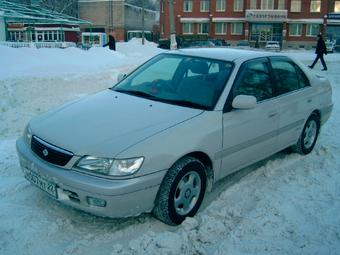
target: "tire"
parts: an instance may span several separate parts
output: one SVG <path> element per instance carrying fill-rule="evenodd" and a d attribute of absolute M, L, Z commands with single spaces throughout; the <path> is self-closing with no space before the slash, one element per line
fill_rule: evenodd
<path fill-rule="evenodd" d="M 204 197 L 206 189 L 207 177 L 204 165 L 198 160 L 192 157 L 186 156 L 179 160 L 169 169 L 164 178 L 161 185 L 156 198 L 153 213 L 158 219 L 169 225 L 177 225 L 182 223 L 186 217 L 193 217 L 199 209 Z"/>
<path fill-rule="evenodd" d="M 296 145 L 293 146 L 293 151 L 303 155 L 309 154 L 313 149 L 316 143 L 319 134 L 320 128 L 320 119 L 317 114 L 313 113 L 312 113 L 306 122 L 298 141 Z"/>

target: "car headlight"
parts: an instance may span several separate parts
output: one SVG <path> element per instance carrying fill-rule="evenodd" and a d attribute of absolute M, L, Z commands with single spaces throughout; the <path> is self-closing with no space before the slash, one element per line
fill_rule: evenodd
<path fill-rule="evenodd" d="M 32 135 L 32 131 L 29 124 L 25 127 L 25 129 L 23 135 L 24 140 L 26 141 L 28 145 L 31 145 Z"/>
<path fill-rule="evenodd" d="M 144 160 L 144 157 L 131 158 L 127 159 L 119 159 L 101 158 L 90 156 L 84 156 L 75 164 L 75 168 L 78 169 L 110 176 L 124 176 L 131 175 L 137 172 L 140 168 Z"/>

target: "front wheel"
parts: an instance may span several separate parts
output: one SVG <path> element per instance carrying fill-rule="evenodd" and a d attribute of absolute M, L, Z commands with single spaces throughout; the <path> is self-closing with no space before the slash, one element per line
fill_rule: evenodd
<path fill-rule="evenodd" d="M 316 143 L 319 134 L 320 126 L 320 119 L 317 114 L 314 113 L 310 115 L 310 116 L 306 122 L 298 141 L 296 145 L 293 146 L 293 150 L 298 153 L 303 154 L 309 154 L 313 149 Z"/>
<path fill-rule="evenodd" d="M 200 161 L 195 158 L 189 157 L 184 157 L 175 163 L 169 170 L 165 176 L 159 190 L 156 198 L 154 210 L 153 212 L 156 217 L 167 224 L 172 225 L 179 225 L 187 216 L 191 217 L 195 215 L 201 204 L 205 194 L 207 178 L 204 165 Z"/>

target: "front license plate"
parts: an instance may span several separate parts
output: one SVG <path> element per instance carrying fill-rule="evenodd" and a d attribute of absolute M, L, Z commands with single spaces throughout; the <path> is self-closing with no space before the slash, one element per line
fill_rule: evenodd
<path fill-rule="evenodd" d="M 57 199 L 57 193 L 56 184 L 53 183 L 45 179 L 39 175 L 27 169 L 24 169 L 24 177 L 33 184 L 41 189 L 46 192 L 53 197 Z"/>

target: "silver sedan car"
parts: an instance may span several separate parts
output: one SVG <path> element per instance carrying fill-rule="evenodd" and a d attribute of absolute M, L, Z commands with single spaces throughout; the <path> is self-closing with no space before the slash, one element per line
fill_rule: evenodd
<path fill-rule="evenodd" d="M 159 219 L 168 224 L 174 225 L 179 224 L 188 216 L 193 217 L 198 210 L 206 192 L 210 190 L 215 182 L 236 171 L 290 146 L 298 153 L 307 154 L 311 152 L 317 140 L 321 127 L 329 118 L 333 107 L 331 86 L 327 79 L 312 73 L 299 63 L 284 55 L 231 49 L 211 48 L 207 49 L 189 49 L 159 54 L 122 79 L 112 88 L 77 100 L 34 118 L 28 124 L 23 135 L 17 142 L 17 150 L 25 178 L 60 202 L 96 215 L 111 217 L 122 217 L 135 216 L 143 212 L 152 212 Z"/>

